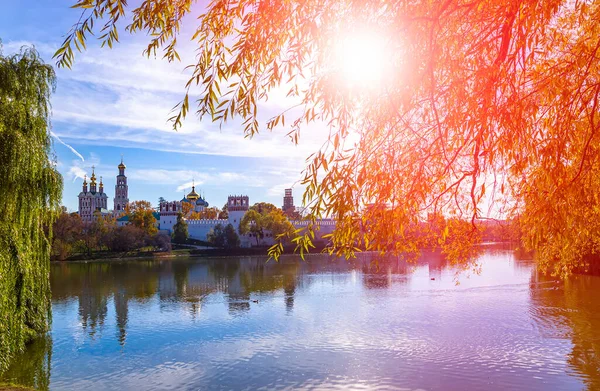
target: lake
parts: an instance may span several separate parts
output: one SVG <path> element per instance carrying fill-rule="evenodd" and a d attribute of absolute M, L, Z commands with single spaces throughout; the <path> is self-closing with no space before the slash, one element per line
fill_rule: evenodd
<path fill-rule="evenodd" d="M 392 258 L 378 260 L 366 253 L 351 262 L 314 254 L 303 261 L 293 256 L 265 263 L 266 257 L 199 258 L 150 261 L 102 262 L 52 264 L 51 270 L 53 321 L 50 335 L 31 344 L 0 379 L 50 390 L 193 390 L 266 389 L 529 390 L 600 390 L 600 277 L 576 276 L 563 282 L 538 274 L 531 260 L 520 259 L 512 250 L 489 246 L 478 260 L 478 267 L 461 270 L 447 263 L 437 254 L 426 254 L 414 265 Z"/>

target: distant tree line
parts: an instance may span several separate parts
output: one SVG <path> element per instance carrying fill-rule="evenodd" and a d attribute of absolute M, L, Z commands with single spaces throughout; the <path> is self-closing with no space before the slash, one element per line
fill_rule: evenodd
<path fill-rule="evenodd" d="M 126 212 L 128 217 L 128 224 L 120 227 L 113 216 L 103 216 L 97 211 L 92 222 L 83 222 L 77 213 L 62 213 L 55 222 L 53 226 L 54 233 L 51 256 L 55 260 L 65 260 L 76 255 L 82 255 L 91 256 L 95 253 L 104 252 L 128 252 L 141 249 L 169 251 L 171 247 L 170 238 L 167 234 L 159 232 L 157 226 L 150 203 L 146 201 L 136 201 L 129 206 Z"/>
<path fill-rule="evenodd" d="M 77 213 L 62 213 L 53 225 L 54 235 L 52 245 L 52 260 L 65 260 L 78 255 L 89 257 L 102 252 L 124 253 L 144 249 L 148 251 L 171 251 L 171 242 L 178 244 L 185 244 L 190 242 L 185 210 L 179 213 L 171 235 L 158 231 L 158 222 L 154 215 L 156 211 L 148 201 L 136 201 L 129 204 L 126 209 L 127 224 L 119 227 L 113 215 L 103 216 L 97 211 L 92 222 L 83 222 Z M 264 239 L 268 237 L 281 244 L 289 244 L 297 235 L 296 230 L 282 210 L 272 204 L 260 202 L 253 205 L 237 227 L 230 224 L 218 224 L 209 231 L 206 240 L 211 246 L 227 249 L 238 248 L 241 244 L 240 235 L 247 235 L 258 245 L 264 244 Z M 201 212 L 187 211 L 187 219 L 203 218 L 208 219 L 222 219 L 227 217 L 227 205 L 221 210 L 215 207 L 207 208 Z"/>

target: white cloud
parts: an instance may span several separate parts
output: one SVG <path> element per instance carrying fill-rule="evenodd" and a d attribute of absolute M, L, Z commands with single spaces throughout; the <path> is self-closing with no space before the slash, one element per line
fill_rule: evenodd
<path fill-rule="evenodd" d="M 241 119 L 230 121 L 221 127 L 207 118 L 200 122 L 194 114 L 194 104 L 191 100 L 192 109 L 182 128 L 175 132 L 167 121 L 173 107 L 184 96 L 187 77 L 182 68 L 192 61 L 196 53 L 193 47 L 181 47 L 181 53 L 184 57 L 182 63 L 171 63 L 142 56 L 145 42 L 127 37 L 112 50 L 99 49 L 92 44 L 87 52 L 78 53 L 72 70 L 57 68 L 58 82 L 57 90 L 52 99 L 53 111 L 53 137 L 66 145 L 80 160 L 71 161 L 63 156 L 65 179 L 75 181 L 91 174 L 91 166 L 96 165 L 96 175 L 114 175 L 114 167 L 101 167 L 99 159 L 81 155 L 71 144 L 82 145 L 136 148 L 155 151 L 262 159 L 258 170 L 240 167 L 238 171 L 231 168 L 222 173 L 220 168 L 205 167 L 201 169 L 165 170 L 159 161 L 143 170 L 128 169 L 128 177 L 140 183 L 166 185 L 177 190 L 190 189 L 192 180 L 199 186 L 229 188 L 263 188 L 269 196 L 282 196 L 283 190 L 297 183 L 306 158 L 320 147 L 328 134 L 326 126 L 318 124 L 303 127 L 299 145 L 294 145 L 286 135 L 296 109 L 289 112 L 286 121 L 288 128 L 269 133 L 264 125 L 268 119 L 293 105 L 295 100 L 285 97 L 287 89 L 273 91 L 268 102 L 261 102 L 259 107 L 260 123 L 265 130 L 251 138 L 245 138 Z M 57 47 L 36 42 L 35 46 L 48 63 L 53 63 L 52 56 Z M 21 46 L 32 43 L 11 41 L 5 44 L 5 52 L 15 52 Z"/>
<path fill-rule="evenodd" d="M 280 196 L 284 194 L 284 190 L 290 188 L 290 187 L 289 183 L 286 183 L 282 184 L 278 184 L 273 186 L 268 189 L 267 194 L 270 196 Z"/>
<path fill-rule="evenodd" d="M 83 161 L 85 161 L 85 160 L 81 154 L 70 145 L 64 142 L 55 134 L 51 131 L 50 130 L 50 135 L 55 138 L 58 142 L 66 147 Z"/>
<path fill-rule="evenodd" d="M 180 185 L 177 187 L 176 191 L 180 192 L 181 191 L 186 191 L 191 188 L 195 183 L 194 181 L 190 181 Z"/>
<path fill-rule="evenodd" d="M 295 146 L 286 135 L 287 129 L 279 129 L 272 133 L 265 130 L 250 140 L 244 137 L 241 120 L 230 121 L 222 127 L 206 118 L 201 123 L 194 115 L 194 108 L 178 132 L 173 131 L 168 119 L 172 114 L 171 110 L 184 96 L 187 77 L 182 68 L 194 60 L 195 52 L 193 44 L 185 42 L 180 49 L 183 58 L 183 62 L 169 63 L 161 59 L 147 58 L 141 54 L 146 44 L 145 39 L 133 39 L 129 38 L 111 50 L 101 49 L 92 44 L 86 52 L 78 54 L 72 70 L 58 69 L 58 88 L 53 100 L 53 120 L 55 124 L 54 133 L 62 139 L 79 143 L 112 146 L 119 142 L 124 145 L 152 150 L 248 157 L 292 157 L 303 159 L 316 150 L 323 142 L 327 134 L 325 126 L 316 124 L 302 128 L 301 145 Z M 287 88 L 271 91 L 269 101 L 260 103 L 259 114 L 263 126 L 269 118 L 294 105 L 294 100 L 286 97 Z M 49 63 L 56 48 L 42 43 L 33 43 Z M 7 52 L 32 43 L 12 41 L 5 45 Z M 295 110 L 291 110 L 286 123 L 290 124 Z"/>
<path fill-rule="evenodd" d="M 257 175 L 249 175 L 245 173 L 227 172 L 220 172 L 217 170 L 206 169 L 205 171 L 185 170 L 147 169 L 129 169 L 128 176 L 132 181 L 152 183 L 157 183 L 163 185 L 176 185 L 175 191 L 179 192 L 190 189 L 194 183 L 198 192 L 200 190 L 200 186 L 208 184 L 212 187 L 225 185 L 233 183 L 251 187 L 262 187 L 266 180 Z"/>
<path fill-rule="evenodd" d="M 100 176 L 100 159 L 98 155 L 94 153 L 90 153 L 88 159 L 84 159 L 79 153 L 78 156 L 83 160 L 72 160 L 71 165 L 65 175 L 68 180 L 72 180 L 74 182 L 78 179 L 83 179 L 86 174 L 88 177 L 91 175 L 92 167 L 94 167 L 97 176 Z"/>
<path fill-rule="evenodd" d="M 83 179 L 86 174 L 86 171 L 80 167 L 74 165 L 70 167 L 68 173 L 67 171 L 67 176 L 69 179 L 72 178 L 74 183 L 77 178 L 79 178 Z"/>

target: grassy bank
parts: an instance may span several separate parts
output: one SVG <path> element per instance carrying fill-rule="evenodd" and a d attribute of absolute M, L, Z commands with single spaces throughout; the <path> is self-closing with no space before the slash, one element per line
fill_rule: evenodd
<path fill-rule="evenodd" d="M 33 389 L 28 387 L 17 385 L 10 383 L 0 383 L 0 391 L 33 391 Z"/>
<path fill-rule="evenodd" d="M 179 248 L 168 252 L 162 251 L 151 251 L 122 253 L 104 252 L 93 253 L 90 255 L 78 255 L 71 257 L 64 261 L 53 261 L 53 263 L 72 262 L 107 261 L 132 260 L 172 259 L 179 257 L 209 257 L 232 256 L 258 256 L 262 255 L 267 256 L 267 247 L 261 247 L 257 248 L 245 248 L 231 249 L 209 248 L 205 249 L 185 248 Z"/>

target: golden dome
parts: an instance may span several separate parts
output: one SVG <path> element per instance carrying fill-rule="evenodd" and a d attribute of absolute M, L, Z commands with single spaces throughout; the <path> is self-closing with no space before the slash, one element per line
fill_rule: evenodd
<path fill-rule="evenodd" d="M 192 191 L 185 197 L 189 200 L 194 200 L 194 201 L 201 197 L 195 191 L 195 186 L 193 186 L 192 189 Z"/>
<path fill-rule="evenodd" d="M 125 164 L 123 162 L 123 155 L 121 155 L 121 162 L 118 166 L 119 169 L 122 170 L 126 168 Z"/>
<path fill-rule="evenodd" d="M 90 180 L 91 178 L 91 184 L 95 184 L 96 180 L 95 171 L 94 173 L 95 167 L 92 167 L 92 174 Z"/>

